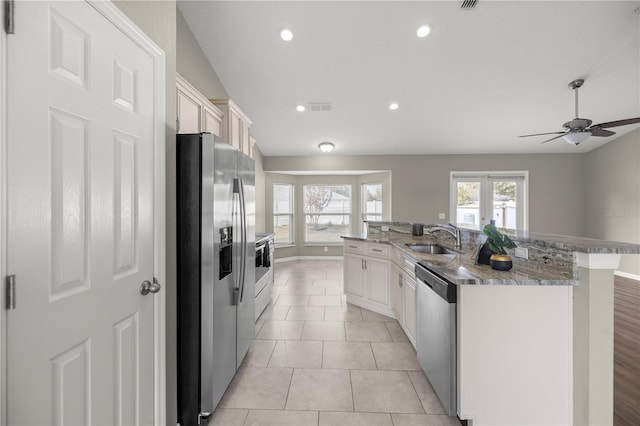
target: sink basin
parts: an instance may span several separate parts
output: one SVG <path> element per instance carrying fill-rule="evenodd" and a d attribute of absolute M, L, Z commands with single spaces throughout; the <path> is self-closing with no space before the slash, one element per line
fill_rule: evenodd
<path fill-rule="evenodd" d="M 405 245 L 410 249 L 417 252 L 429 254 L 457 254 L 456 252 L 443 246 L 436 244 L 416 244 L 406 243 Z"/>

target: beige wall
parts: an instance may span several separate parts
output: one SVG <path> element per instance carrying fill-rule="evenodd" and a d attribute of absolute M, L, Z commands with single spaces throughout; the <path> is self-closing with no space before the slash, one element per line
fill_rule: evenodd
<path fill-rule="evenodd" d="M 152 1 L 114 1 L 115 5 L 120 9 L 165 52 L 166 104 L 166 253 L 166 282 L 162 284 L 166 297 L 166 359 L 167 367 L 166 384 L 167 388 L 166 417 L 168 424 L 174 424 L 177 418 L 176 353 L 176 260 L 175 189 L 175 124 L 176 120 L 175 93 L 176 51 L 176 1 L 158 0 Z"/>
<path fill-rule="evenodd" d="M 529 231 L 585 236 L 586 221 L 584 211 L 586 192 L 584 154 L 530 154 L 525 155 L 425 155 L 289 157 L 264 157 L 264 171 L 311 170 L 390 170 L 392 175 L 392 219 L 396 221 L 422 222 L 426 223 L 443 222 L 437 217 L 440 212 L 449 217 L 449 171 L 472 171 L 529 170 Z"/>
<path fill-rule="evenodd" d="M 640 130 L 635 130 L 590 152 L 586 156 L 587 170 L 586 191 L 587 189 L 586 220 L 587 236 L 593 238 L 626 242 L 640 244 Z M 622 257 L 620 268 L 621 271 L 640 276 L 640 255 L 629 255 Z"/>
<path fill-rule="evenodd" d="M 230 97 L 219 79 L 212 65 L 206 57 L 179 10 L 176 10 L 176 26 L 177 72 L 198 90 L 201 94 L 210 99 L 225 99 Z M 262 165 L 262 156 L 258 148 L 254 157 L 256 161 L 256 232 L 265 232 L 265 225 L 264 184 L 265 180 Z"/>
<path fill-rule="evenodd" d="M 196 88 L 201 93 L 210 99 L 225 99 L 229 98 L 225 88 L 224 88 L 211 64 L 204 54 L 190 29 L 179 10 L 176 10 L 176 20 L 177 68 L 177 72 Z"/>
<path fill-rule="evenodd" d="M 256 194 L 255 198 L 256 208 L 256 215 L 255 232 L 266 232 L 265 223 L 265 174 L 263 170 L 263 157 L 258 148 L 254 149 L 255 169 L 255 188 Z"/>

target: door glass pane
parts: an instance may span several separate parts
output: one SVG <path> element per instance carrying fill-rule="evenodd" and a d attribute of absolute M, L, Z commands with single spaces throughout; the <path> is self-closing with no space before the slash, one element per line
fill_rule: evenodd
<path fill-rule="evenodd" d="M 480 229 L 481 218 L 480 201 L 480 182 L 457 182 L 456 222 L 458 226 L 475 229 Z"/>
<path fill-rule="evenodd" d="M 492 191 L 493 189 L 492 209 L 492 217 L 497 227 L 502 228 L 517 229 L 517 206 L 516 202 L 517 196 L 517 184 L 513 181 L 497 181 L 493 182 Z"/>

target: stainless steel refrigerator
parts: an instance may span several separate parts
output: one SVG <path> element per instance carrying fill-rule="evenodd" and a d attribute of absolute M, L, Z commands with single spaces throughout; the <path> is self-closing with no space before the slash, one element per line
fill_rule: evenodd
<path fill-rule="evenodd" d="M 178 421 L 183 426 L 207 423 L 204 419 L 213 412 L 242 361 L 255 336 L 255 161 L 210 133 L 197 134 L 182 134 L 177 136 L 177 271 Z"/>

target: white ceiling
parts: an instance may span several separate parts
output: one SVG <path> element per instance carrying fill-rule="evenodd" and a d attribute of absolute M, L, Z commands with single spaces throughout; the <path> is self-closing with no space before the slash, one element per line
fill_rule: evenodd
<path fill-rule="evenodd" d="M 461 1 L 178 1 L 178 6 L 230 96 L 253 121 L 252 132 L 263 155 L 336 155 L 533 153 L 587 152 L 640 126 L 636 125 L 612 128 L 618 134 L 608 138 L 591 137 L 576 148 L 560 139 L 541 145 L 545 137 L 517 138 L 523 134 L 561 131 L 563 123 L 574 118 L 573 92 L 566 85 L 577 77 L 587 79 L 580 92 L 580 116 L 597 123 L 640 116 L 640 14 L 633 11 L 640 7 L 640 1 L 480 1 L 474 10 L 460 10 Z M 331 102 L 331 112 L 295 112 L 296 104 L 314 102 Z M 323 141 L 332 141 L 337 147 L 331 154 L 321 154 L 316 146 Z M 433 28 L 426 39 L 416 38 L 416 29 L 425 22 Z M 295 38 L 287 44 L 278 37 L 281 28 L 291 28 Z M 389 111 L 388 104 L 394 100 L 400 104 L 398 111 Z"/>

